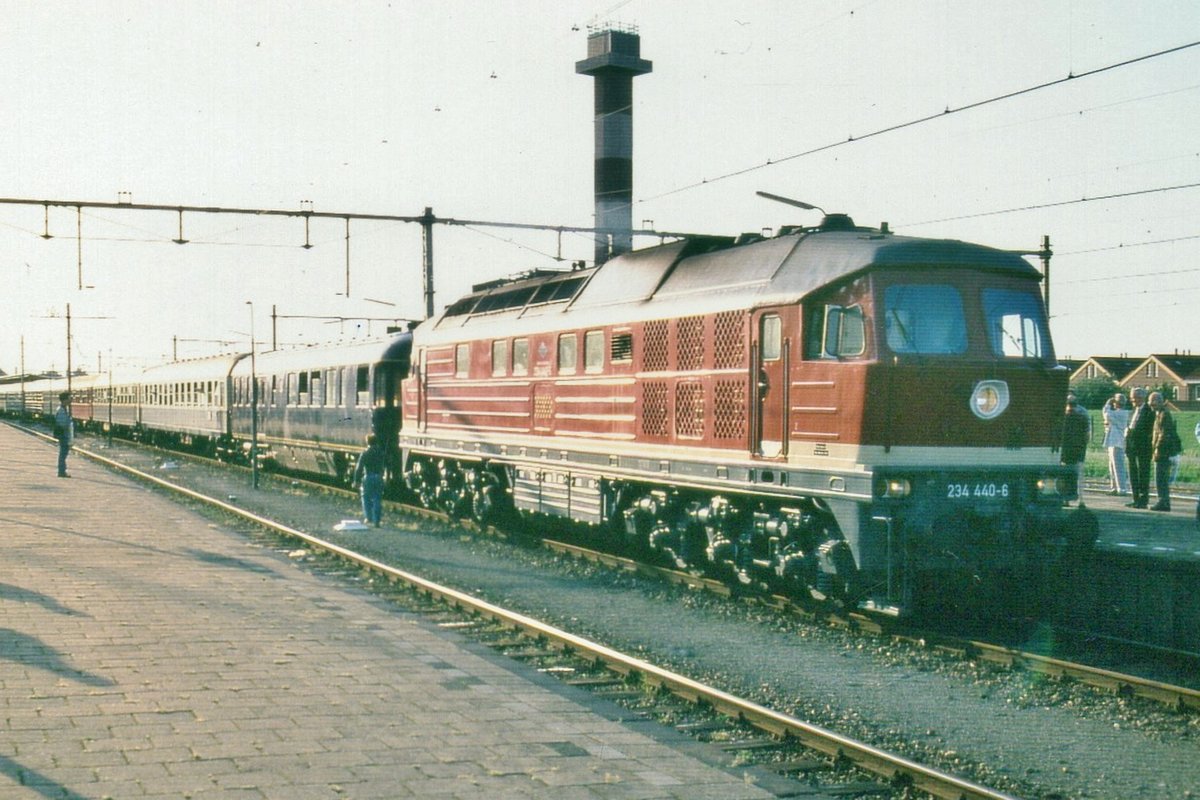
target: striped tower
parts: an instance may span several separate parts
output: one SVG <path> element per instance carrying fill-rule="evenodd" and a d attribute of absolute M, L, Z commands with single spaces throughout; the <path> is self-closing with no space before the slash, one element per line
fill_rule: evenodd
<path fill-rule="evenodd" d="M 596 240 L 595 263 L 601 264 L 610 256 L 630 251 L 632 247 L 632 78 L 652 71 L 652 62 L 640 58 L 640 38 L 635 29 L 606 27 L 590 31 L 588 39 L 588 58 L 576 63 L 576 73 L 594 77 L 594 105 L 595 163 L 594 167 Z"/>

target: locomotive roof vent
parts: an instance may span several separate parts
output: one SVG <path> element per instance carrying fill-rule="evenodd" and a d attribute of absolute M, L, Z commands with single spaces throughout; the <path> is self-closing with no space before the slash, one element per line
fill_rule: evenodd
<path fill-rule="evenodd" d="M 853 220 L 848 214 L 840 213 L 826 213 L 816 230 L 825 231 L 853 231 L 857 229 Z"/>

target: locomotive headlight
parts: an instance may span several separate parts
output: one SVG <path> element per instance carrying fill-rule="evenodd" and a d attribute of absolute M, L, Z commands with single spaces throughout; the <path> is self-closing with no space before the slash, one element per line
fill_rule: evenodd
<path fill-rule="evenodd" d="M 880 481 L 878 493 L 880 497 L 894 499 L 908 497 L 911 493 L 911 483 L 908 479 L 902 478 L 888 478 Z"/>
<path fill-rule="evenodd" d="M 970 400 L 970 406 L 973 413 L 981 419 L 988 420 L 995 418 L 1004 412 L 1009 404 L 1009 389 L 1006 382 L 1001 380 L 983 380 L 976 384 Z"/>
<path fill-rule="evenodd" d="M 1058 477 L 1054 476 L 1042 476 L 1037 482 L 1037 489 L 1040 494 L 1046 496 L 1060 494 L 1060 482 Z"/>

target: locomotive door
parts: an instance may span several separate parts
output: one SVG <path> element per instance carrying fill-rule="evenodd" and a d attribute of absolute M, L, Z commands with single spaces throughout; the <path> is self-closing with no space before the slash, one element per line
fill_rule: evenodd
<path fill-rule="evenodd" d="M 424 347 L 419 350 L 419 365 L 417 375 L 417 407 L 416 411 L 417 421 L 417 430 L 424 432 L 427 427 L 427 399 L 428 393 L 427 380 L 427 351 Z"/>
<path fill-rule="evenodd" d="M 753 318 L 752 347 L 751 416 L 751 454 L 765 458 L 781 458 L 787 455 L 789 376 L 791 339 L 786 334 L 796 325 L 796 310 L 792 308 L 774 308 L 757 311 Z"/>

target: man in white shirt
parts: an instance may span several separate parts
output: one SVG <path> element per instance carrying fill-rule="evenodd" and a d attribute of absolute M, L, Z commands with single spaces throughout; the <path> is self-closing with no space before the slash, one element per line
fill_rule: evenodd
<path fill-rule="evenodd" d="M 1131 411 L 1125 406 L 1125 396 L 1119 393 L 1106 401 L 1102 409 L 1105 431 L 1103 446 L 1107 448 L 1109 459 L 1110 495 L 1130 495 L 1129 477 L 1125 453 L 1125 439 Z"/>

